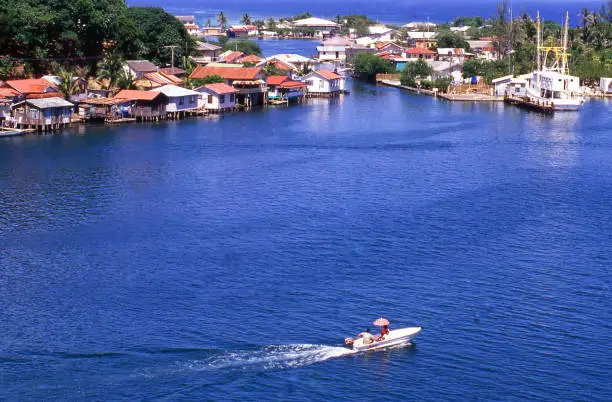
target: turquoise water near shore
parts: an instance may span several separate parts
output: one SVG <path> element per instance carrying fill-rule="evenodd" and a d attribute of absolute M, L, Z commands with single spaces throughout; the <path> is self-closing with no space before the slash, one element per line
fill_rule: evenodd
<path fill-rule="evenodd" d="M 612 150 L 610 102 L 589 101 L 581 113 L 542 115 L 498 104 L 451 103 L 353 82 L 351 95 L 335 100 L 319 100 L 288 108 L 269 108 L 205 119 L 73 129 L 58 135 L 0 139 L 1 198 L 0 343 L 0 400 L 70 399 L 327 400 L 383 399 L 456 400 L 474 399 L 611 400 L 612 318 L 610 309 L 612 209 Z M 341 346 L 344 337 L 354 335 L 382 315 L 392 320 L 392 327 L 424 325 L 423 332 L 412 347 L 356 355 Z"/>

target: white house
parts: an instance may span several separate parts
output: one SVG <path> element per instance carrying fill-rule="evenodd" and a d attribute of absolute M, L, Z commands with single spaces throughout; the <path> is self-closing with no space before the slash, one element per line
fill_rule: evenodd
<path fill-rule="evenodd" d="M 602 77 L 600 80 L 600 90 L 605 94 L 612 94 L 612 78 L 606 78 Z"/>
<path fill-rule="evenodd" d="M 136 79 L 141 78 L 145 74 L 158 72 L 158 67 L 149 61 L 147 60 L 128 60 L 123 67 L 126 74 L 131 76 Z"/>
<path fill-rule="evenodd" d="M 236 95 L 237 91 L 231 86 L 224 83 L 215 83 L 213 84 L 208 84 L 195 90 L 201 94 L 201 98 L 198 102 L 198 108 L 207 110 L 220 112 L 234 109 L 236 102 Z"/>
<path fill-rule="evenodd" d="M 198 92 L 173 85 L 166 85 L 156 89 L 156 91 L 160 92 L 168 98 L 168 102 L 166 106 L 166 111 L 170 113 L 189 111 L 194 110 L 198 108 L 198 98 L 202 95 Z"/>
<path fill-rule="evenodd" d="M 346 49 L 351 46 L 355 44 L 355 42 L 350 40 L 345 39 L 341 37 L 335 37 L 330 39 L 326 40 L 319 46 L 317 46 L 318 60 L 322 62 L 328 61 L 335 62 L 346 62 Z"/>
<path fill-rule="evenodd" d="M 467 35 L 468 30 L 472 27 L 468 26 L 462 26 L 460 27 L 450 27 L 450 31 L 457 34 L 464 36 Z"/>
<path fill-rule="evenodd" d="M 413 30 L 416 29 L 435 29 L 437 26 L 437 24 L 430 22 L 420 22 L 416 21 L 414 22 L 410 22 L 404 25 L 405 28 Z"/>
<path fill-rule="evenodd" d="M 303 81 L 306 83 L 309 95 L 314 96 L 327 96 L 339 94 L 344 91 L 345 82 L 343 77 L 329 70 L 316 70 L 304 76 Z"/>
<path fill-rule="evenodd" d="M 514 75 L 508 75 L 506 76 L 500 77 L 492 80 L 491 82 L 494 86 L 494 94 L 497 96 L 504 96 L 507 87 L 510 83 L 514 77 L 512 76 Z"/>
<path fill-rule="evenodd" d="M 368 26 L 368 32 L 369 36 L 378 41 L 391 41 L 393 36 L 397 31 L 393 29 L 381 24 Z"/>
<path fill-rule="evenodd" d="M 315 37 L 323 37 L 331 33 L 335 32 L 338 28 L 338 24 L 332 21 L 314 17 L 298 20 L 293 21 L 293 27 L 298 28 L 307 28 L 315 31 L 314 34 Z"/>

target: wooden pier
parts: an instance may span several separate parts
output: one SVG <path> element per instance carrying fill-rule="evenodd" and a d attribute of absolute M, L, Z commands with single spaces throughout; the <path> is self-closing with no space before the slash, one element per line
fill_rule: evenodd
<path fill-rule="evenodd" d="M 503 99 L 506 103 L 526 108 L 534 110 L 545 113 L 553 113 L 555 109 L 553 104 L 547 104 L 536 102 L 531 101 L 527 99 L 518 97 L 507 97 Z"/>

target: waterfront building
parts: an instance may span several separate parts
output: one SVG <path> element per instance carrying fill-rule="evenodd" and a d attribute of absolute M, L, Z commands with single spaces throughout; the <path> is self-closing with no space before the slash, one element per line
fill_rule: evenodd
<path fill-rule="evenodd" d="M 267 103 L 267 94 L 266 89 L 265 76 L 261 67 L 244 67 L 238 64 L 211 63 L 206 66 L 198 66 L 192 73 L 190 78 L 195 79 L 203 78 L 207 76 L 216 75 L 223 77 L 226 84 L 231 86 L 237 90 L 236 99 L 236 104 L 247 107 L 264 104 Z"/>
<path fill-rule="evenodd" d="M 74 90 L 69 100 L 72 102 L 79 102 L 88 98 L 88 81 L 80 77 L 75 76 L 71 78 Z M 58 76 L 52 75 L 46 75 L 41 78 L 47 81 L 55 87 L 59 87 L 62 83 L 62 78 Z"/>
<path fill-rule="evenodd" d="M 403 47 L 393 42 L 387 41 L 385 42 L 381 42 L 376 44 L 375 47 L 377 52 L 387 52 L 393 54 L 401 55 L 404 51 Z"/>
<path fill-rule="evenodd" d="M 197 110 L 198 106 L 198 98 L 200 97 L 200 93 L 192 90 L 172 85 L 165 85 L 156 90 L 167 97 L 166 112 L 176 117 L 185 112 Z"/>
<path fill-rule="evenodd" d="M 133 117 L 140 120 L 153 120 L 164 119 L 167 115 L 166 106 L 168 99 L 165 95 L 158 91 L 128 90 L 122 90 L 113 97 L 116 99 L 122 99 L 131 101 L 130 114 Z"/>
<path fill-rule="evenodd" d="M 278 101 L 282 101 L 289 103 L 292 101 L 299 101 L 305 96 L 306 83 L 304 82 L 296 81 L 287 76 L 282 75 L 280 76 L 270 76 L 266 78 L 268 89 L 268 99 Z"/>
<path fill-rule="evenodd" d="M 375 54 L 379 57 L 389 61 L 395 66 L 396 71 L 401 72 L 405 67 L 407 62 L 411 61 L 411 60 L 401 55 L 387 52 L 384 52 Z"/>
<path fill-rule="evenodd" d="M 218 60 L 221 47 L 208 43 L 198 41 L 195 47 L 194 51 L 195 55 L 190 58 L 198 65 L 204 65 Z"/>
<path fill-rule="evenodd" d="M 124 69 L 126 74 L 130 75 L 136 79 L 143 77 L 146 73 L 154 73 L 158 72 L 158 67 L 151 62 L 147 60 L 129 60 L 125 62 Z"/>
<path fill-rule="evenodd" d="M 297 67 L 291 64 L 277 59 L 269 58 L 270 59 L 265 59 L 256 65 L 263 68 L 270 65 L 276 70 L 280 73 L 285 75 L 290 76 L 295 72 L 299 72 L 298 71 Z"/>
<path fill-rule="evenodd" d="M 374 39 L 374 40 L 383 42 L 392 40 L 394 35 L 398 31 L 381 24 L 374 25 L 368 26 L 368 36 Z"/>
<path fill-rule="evenodd" d="M 201 36 L 206 36 L 204 37 L 213 36 L 217 37 L 220 36 L 226 36 L 226 31 L 224 28 L 220 27 L 201 27 L 200 32 Z"/>
<path fill-rule="evenodd" d="M 233 38 L 249 38 L 256 37 L 259 31 L 258 27 L 253 25 L 235 25 L 230 27 L 227 31 L 228 37 Z"/>
<path fill-rule="evenodd" d="M 346 62 L 346 49 L 351 46 L 355 44 L 355 41 L 345 39 L 341 37 L 336 37 L 323 41 L 321 45 L 316 47 L 317 53 L 317 57 L 318 61 L 323 62 L 330 62 L 342 64 L 342 63 Z"/>
<path fill-rule="evenodd" d="M 223 83 L 213 83 L 215 84 L 210 84 L 200 87 L 195 90 L 201 94 L 200 98 L 198 101 L 198 108 L 214 112 L 221 112 L 234 110 L 236 103 L 236 96 L 237 92 L 233 87 Z"/>
<path fill-rule="evenodd" d="M 48 81 L 39 77 L 38 79 L 9 80 L 3 83 L 3 88 L 9 88 L 16 92 L 14 99 L 15 102 L 27 99 L 42 98 L 61 97 L 61 95 L 56 87 Z"/>
<path fill-rule="evenodd" d="M 403 55 L 409 59 L 419 59 L 432 60 L 437 56 L 437 52 L 427 48 L 409 48 L 404 51 Z"/>
<path fill-rule="evenodd" d="M 74 109 L 74 105 L 62 98 L 58 97 L 48 97 L 50 98 L 28 99 L 12 104 L 12 116 L 15 128 L 30 128 L 42 131 L 46 131 L 55 130 L 66 126 L 71 123 L 71 116 Z"/>
<path fill-rule="evenodd" d="M 339 25 L 332 21 L 320 18 L 314 17 L 303 19 L 293 21 L 292 27 L 300 29 L 310 31 L 312 32 L 312 36 L 319 38 L 323 38 L 332 36 L 336 32 L 338 31 Z"/>
<path fill-rule="evenodd" d="M 132 100 L 127 99 L 115 98 L 93 98 L 82 101 L 79 107 L 79 114 L 83 119 L 98 120 L 109 122 L 120 120 L 128 115 Z"/>
<path fill-rule="evenodd" d="M 308 96 L 334 96 L 344 92 L 344 77 L 341 76 L 331 71 L 320 69 L 312 72 L 303 77 L 303 81 L 307 84 Z"/>

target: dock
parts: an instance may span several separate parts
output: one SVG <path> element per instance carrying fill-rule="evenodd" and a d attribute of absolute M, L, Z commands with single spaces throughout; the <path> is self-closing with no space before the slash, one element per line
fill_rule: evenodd
<path fill-rule="evenodd" d="M 527 108 L 530 109 L 545 113 L 553 113 L 555 108 L 551 105 L 547 105 L 533 102 L 523 98 L 517 97 L 513 97 L 509 96 L 504 99 L 505 102 L 509 104 Z"/>
<path fill-rule="evenodd" d="M 505 99 L 501 96 L 497 96 L 485 94 L 473 93 L 460 93 L 442 94 L 437 95 L 443 99 L 451 101 L 477 102 L 479 101 L 500 102 Z"/>

